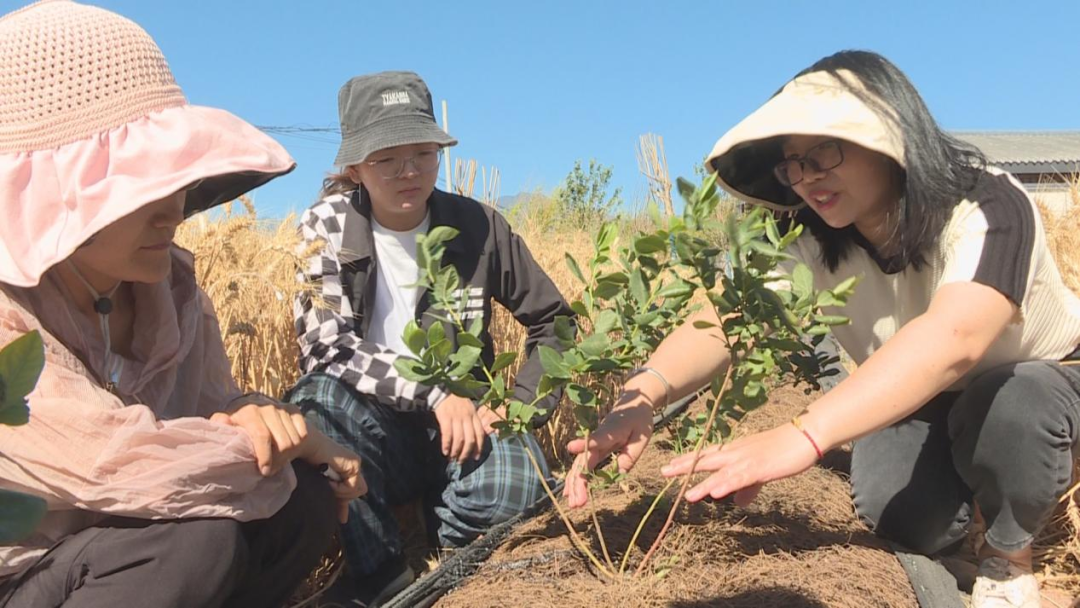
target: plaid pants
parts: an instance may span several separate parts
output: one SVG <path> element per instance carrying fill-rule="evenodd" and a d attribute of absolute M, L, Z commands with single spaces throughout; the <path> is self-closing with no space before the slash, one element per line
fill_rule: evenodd
<path fill-rule="evenodd" d="M 462 464 L 448 460 L 441 452 L 441 441 L 433 412 L 398 412 L 361 395 L 335 377 L 315 372 L 302 378 L 287 399 L 301 408 L 307 420 L 336 442 L 360 454 L 368 493 L 350 504 L 349 521 L 341 530 L 349 570 L 358 577 L 373 573 L 386 560 L 403 556 L 403 537 L 390 508 L 420 499 L 424 499 L 430 527 L 437 526 L 437 541 L 444 547 L 463 547 L 495 525 L 512 518 L 542 497 L 545 492 L 524 450 L 521 439 L 500 440 L 494 435 L 489 436 L 480 459 Z M 522 438 L 544 468 L 545 476 L 550 476 L 538 444 L 531 435 Z"/>

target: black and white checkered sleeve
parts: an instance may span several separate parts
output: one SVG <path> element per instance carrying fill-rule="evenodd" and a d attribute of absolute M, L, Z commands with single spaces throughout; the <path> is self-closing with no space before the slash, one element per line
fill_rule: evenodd
<path fill-rule="evenodd" d="M 395 369 L 394 362 L 400 356 L 386 348 L 362 339 L 354 329 L 352 306 L 341 281 L 341 264 L 338 256 L 341 246 L 348 199 L 344 197 L 328 197 L 306 211 L 299 221 L 302 241 L 298 249 L 302 252 L 312 252 L 313 243 L 320 243 L 306 260 L 298 276 L 299 281 L 315 287 L 322 301 L 317 303 L 305 292 L 294 300 L 294 320 L 301 352 L 300 365 L 304 373 L 321 372 L 339 378 L 362 394 L 401 411 L 432 409 L 448 395 L 441 389 L 406 380 Z"/>

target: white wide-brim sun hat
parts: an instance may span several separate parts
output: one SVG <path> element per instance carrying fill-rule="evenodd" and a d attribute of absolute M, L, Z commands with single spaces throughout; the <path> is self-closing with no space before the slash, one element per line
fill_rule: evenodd
<path fill-rule="evenodd" d="M 773 173 L 773 168 L 784 159 L 782 148 L 784 138 L 793 135 L 825 136 L 848 141 L 889 157 L 905 168 L 904 143 L 894 111 L 870 92 L 855 74 L 847 70 L 839 70 L 835 74 L 827 71 L 809 72 L 793 79 L 763 105 L 723 135 L 706 159 L 706 168 L 717 173 L 717 184 L 743 201 L 778 211 L 794 211 L 806 204 L 788 187 L 781 184 Z"/>

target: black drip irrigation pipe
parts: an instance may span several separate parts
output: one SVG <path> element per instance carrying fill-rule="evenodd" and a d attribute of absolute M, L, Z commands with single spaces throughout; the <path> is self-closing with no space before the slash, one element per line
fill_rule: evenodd
<path fill-rule="evenodd" d="M 493 527 L 484 535 L 463 549 L 453 554 L 442 562 L 439 567 L 420 578 L 388 602 L 383 604 L 381 608 L 426 608 L 432 605 L 440 598 L 476 572 L 503 541 L 507 539 L 518 526 L 551 509 L 551 502 L 546 493 L 540 500 L 514 518 Z M 663 427 L 680 414 L 701 394 L 703 389 L 671 404 L 653 418 L 654 431 Z M 551 490 L 557 497 L 562 491 L 565 482 L 559 481 Z"/>

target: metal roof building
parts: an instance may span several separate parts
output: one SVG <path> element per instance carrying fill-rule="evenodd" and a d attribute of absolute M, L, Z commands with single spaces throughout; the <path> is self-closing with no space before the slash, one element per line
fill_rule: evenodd
<path fill-rule="evenodd" d="M 1080 174 L 1080 131 L 1000 131 L 958 131 L 951 134 L 981 149 L 992 164 L 1014 174 L 1032 194 L 1054 209 L 1061 209 L 1070 202 L 1070 180 L 1076 180 Z"/>

